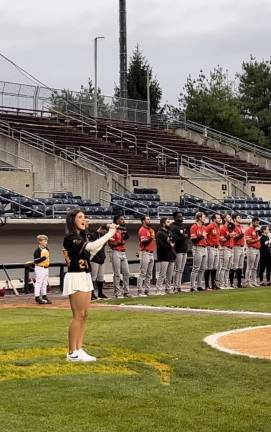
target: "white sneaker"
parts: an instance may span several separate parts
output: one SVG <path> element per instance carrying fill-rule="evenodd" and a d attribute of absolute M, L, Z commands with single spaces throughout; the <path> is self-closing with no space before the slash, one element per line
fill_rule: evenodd
<path fill-rule="evenodd" d="M 67 353 L 66 358 L 67 361 L 71 362 L 75 362 L 82 361 L 79 357 L 78 353 L 76 352 L 78 351 L 74 351 L 74 352 L 70 354 L 71 353 Z"/>
<path fill-rule="evenodd" d="M 95 362 L 97 360 L 96 357 L 92 356 L 88 354 L 81 348 L 82 349 L 77 350 L 76 352 L 80 360 L 78 361 L 89 362 Z"/>

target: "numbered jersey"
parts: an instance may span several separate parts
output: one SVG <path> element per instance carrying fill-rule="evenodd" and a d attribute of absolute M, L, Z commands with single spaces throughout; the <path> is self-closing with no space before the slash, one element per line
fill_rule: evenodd
<path fill-rule="evenodd" d="M 85 249 L 87 243 L 84 238 L 80 235 L 74 234 L 69 234 L 65 236 L 63 244 L 63 251 L 64 257 L 68 267 L 68 272 L 89 272 L 90 270 L 89 253 Z"/>

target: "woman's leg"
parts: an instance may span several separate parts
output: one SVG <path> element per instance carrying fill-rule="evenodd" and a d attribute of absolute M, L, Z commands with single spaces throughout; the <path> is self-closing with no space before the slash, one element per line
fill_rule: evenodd
<path fill-rule="evenodd" d="M 87 317 L 89 303 L 90 301 L 89 297 L 89 292 L 83 292 L 79 291 L 69 296 L 71 308 L 73 314 L 73 318 L 69 328 L 69 333 L 68 337 L 69 341 L 69 352 L 72 353 L 73 351 L 82 347 L 86 325 L 86 321 Z"/>

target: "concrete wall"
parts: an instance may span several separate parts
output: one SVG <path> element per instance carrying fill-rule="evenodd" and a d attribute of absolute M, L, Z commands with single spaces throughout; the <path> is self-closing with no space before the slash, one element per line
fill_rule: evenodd
<path fill-rule="evenodd" d="M 50 250 L 51 262 L 64 262 L 62 250 L 63 239 L 65 234 L 65 226 L 63 221 L 58 223 L 42 223 L 36 224 L 32 223 L 27 225 L 18 223 L 9 223 L 3 227 L 0 228 L 1 244 L 0 251 L 0 263 L 23 263 L 33 258 L 33 252 L 36 247 L 36 235 L 43 233 L 49 236 L 49 240 L 48 246 Z M 127 244 L 128 248 L 127 253 L 128 259 L 137 259 L 136 254 L 138 248 L 137 231 L 140 225 L 139 223 L 128 227 L 130 236 Z M 23 276 L 23 270 L 10 270 L 9 273 L 14 278 L 18 278 Z M 110 261 L 109 255 L 107 250 L 106 269 L 106 273 L 112 273 L 112 267 Z M 50 271 L 51 276 L 58 275 L 59 270 L 52 268 Z M 130 270 L 131 272 L 138 271 L 138 265 L 133 265 Z M 5 280 L 4 272 L 0 269 L 0 280 Z M 93 229 L 97 228 L 97 225 L 93 225 Z"/>
<path fill-rule="evenodd" d="M 221 142 L 215 140 L 208 137 L 204 137 L 204 136 L 196 132 L 188 130 L 180 129 L 176 129 L 175 132 L 176 135 L 185 138 L 190 139 L 205 147 L 208 147 L 220 152 L 224 153 L 228 155 L 264 168 L 270 170 L 271 168 L 271 160 L 258 155 L 254 153 L 238 149 L 238 147 L 234 147 L 224 143 L 225 142 L 219 143 Z"/>
<path fill-rule="evenodd" d="M 17 171 L 0 171 L 0 186 L 6 187 L 6 188 L 14 190 L 25 195 L 32 196 L 33 191 L 34 177 L 33 173 L 29 172 Z"/>
<path fill-rule="evenodd" d="M 98 168 L 93 165 L 87 167 L 79 166 L 68 161 L 62 159 L 57 156 L 45 153 L 33 147 L 13 139 L 0 135 L 0 149 L 1 159 L 6 162 L 10 163 L 17 167 L 24 168 L 28 167 L 32 165 L 33 169 L 33 191 L 36 192 L 36 196 L 46 196 L 55 191 L 70 191 L 75 195 L 79 195 L 94 201 L 99 201 L 99 193 L 100 189 L 112 190 L 114 178 L 118 183 L 123 183 L 123 177 L 109 173 L 102 173 Z M 20 157 L 25 159 L 26 161 L 16 157 L 6 154 L 5 150 Z M 15 182 L 15 190 L 20 186 Z"/>
<path fill-rule="evenodd" d="M 131 191 L 134 187 L 151 188 L 157 188 L 159 192 L 162 201 L 179 201 L 181 193 L 181 182 L 180 178 L 170 179 L 172 178 L 162 178 L 148 177 L 144 177 L 130 176 L 130 187 Z M 138 181 L 138 186 L 133 186 L 133 180 Z"/>

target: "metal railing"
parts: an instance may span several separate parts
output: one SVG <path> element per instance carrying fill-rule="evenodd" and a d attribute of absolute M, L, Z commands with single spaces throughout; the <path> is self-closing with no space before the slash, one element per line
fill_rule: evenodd
<path fill-rule="evenodd" d="M 230 182 L 237 181 L 245 185 L 248 183 L 248 173 L 245 171 L 240 169 L 208 157 L 201 157 L 198 159 L 194 157 L 185 155 L 181 155 L 181 165 L 195 170 L 202 173 L 205 171 L 210 172 L 210 175 L 215 175 L 229 180 Z"/>
<path fill-rule="evenodd" d="M 1 186 L 0 189 L 0 201 L 5 204 L 9 204 L 15 208 L 15 211 L 18 210 L 18 217 L 21 218 L 22 216 L 22 209 L 23 209 L 29 212 L 34 213 L 43 217 L 47 216 L 46 215 L 46 206 L 43 202 L 36 199 L 23 194 L 18 193 L 10 189 Z M 27 202 L 29 202 L 29 201 L 34 205 L 38 205 L 43 207 L 43 211 L 39 210 L 27 205 L 22 202 L 23 200 Z"/>
<path fill-rule="evenodd" d="M 106 142 L 110 141 L 111 138 L 113 138 L 115 143 L 120 144 L 120 148 L 122 149 L 126 148 L 129 150 L 133 150 L 136 155 L 138 152 L 137 143 L 137 139 L 136 135 L 127 132 L 109 125 L 107 125 L 106 128 L 106 132 L 104 136 Z"/>
<path fill-rule="evenodd" d="M 15 159 L 17 159 L 20 161 L 22 161 L 30 166 L 30 168 L 24 168 L 16 166 L 17 167 L 10 166 L 12 167 L 6 167 L 7 171 L 8 170 L 27 171 L 33 173 L 33 164 L 28 160 L 16 154 L 12 153 L 5 149 L 1 148 L 0 147 L 0 152 L 4 153 L 6 155 L 10 156 Z M 5 169 L 5 167 L 1 167 L 1 169 Z M 18 165 L 18 164 L 19 163 L 15 164 Z M 1 128 L 1 124 L 0 126 Z"/>
<path fill-rule="evenodd" d="M 162 115 L 156 115 L 152 117 L 152 125 L 160 128 L 169 129 L 175 129 L 180 128 L 197 132 L 205 138 L 210 138 L 221 143 L 224 143 L 232 147 L 237 152 L 241 150 L 248 151 L 268 159 L 271 159 L 271 150 L 229 134 L 219 131 L 213 128 L 207 126 L 187 119 L 185 112 L 180 112 L 178 117 L 173 120 L 168 119 Z"/>
<path fill-rule="evenodd" d="M 144 215 L 149 215 L 149 207 L 147 204 L 143 204 L 141 201 L 139 205 L 138 200 L 134 200 L 130 198 L 124 197 L 123 195 L 103 189 L 100 189 L 99 194 L 99 201 L 119 207 L 123 212 L 123 213 L 125 217 L 125 212 L 126 210 L 133 213 L 136 213 L 143 216 Z M 120 198 L 120 200 L 127 201 L 133 205 L 129 207 L 124 204 L 113 202 L 112 203 L 112 198 Z M 141 208 L 139 207 L 146 209 L 146 212 L 141 212 L 134 209 L 136 208 Z M 104 197 L 107 196 L 108 198 Z"/>
<path fill-rule="evenodd" d="M 56 146 L 53 142 L 23 130 L 18 130 L 10 126 L 10 123 L 0 120 L 0 133 L 27 144 L 50 155 L 54 155 L 62 159 L 73 163 L 77 165 L 83 167 L 78 160 L 79 155 L 75 147 L 64 148 Z M 84 154 L 80 154 L 80 159 L 84 161 L 89 164 L 92 164 L 102 171 L 103 175 L 105 174 L 105 168 L 102 164 L 97 162 L 97 156 L 92 157 L 90 152 L 88 155 Z M 97 155 L 99 155 L 99 160 L 101 161 L 104 155 L 102 153 L 96 152 Z M 89 171 L 96 172 L 90 167 L 86 167 Z M 107 166 L 107 171 L 110 170 L 110 166 Z"/>
<path fill-rule="evenodd" d="M 147 141 L 146 144 L 145 150 L 143 150 L 143 152 L 148 160 L 148 158 L 153 158 L 157 160 L 157 162 L 158 166 L 163 168 L 166 172 L 168 167 L 175 168 L 176 168 L 176 173 L 179 174 L 179 154 L 175 151 L 167 148 L 159 144 L 157 144 L 151 141 Z"/>
<path fill-rule="evenodd" d="M 82 157 L 88 158 L 96 162 L 94 163 L 100 166 L 109 168 L 109 170 L 127 177 L 129 174 L 129 168 L 128 164 L 125 163 L 112 157 L 88 148 L 84 146 L 80 146 L 77 151 L 78 158 L 79 157 L 84 156 Z"/>

